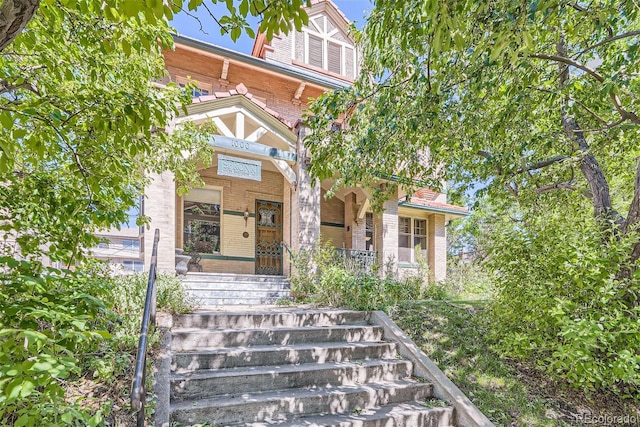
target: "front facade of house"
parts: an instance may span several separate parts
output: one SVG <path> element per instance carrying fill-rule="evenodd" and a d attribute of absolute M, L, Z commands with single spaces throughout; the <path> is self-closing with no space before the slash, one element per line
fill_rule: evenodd
<path fill-rule="evenodd" d="M 466 209 L 446 204 L 446 195 L 423 188 L 408 200 L 402 193 L 385 202 L 383 214 L 373 214 L 369 203 L 372 188 L 344 188 L 329 200 L 323 196 L 333 183 L 312 181 L 307 171 L 310 159 L 303 142 L 307 132 L 300 120 L 311 99 L 326 91 L 348 86 L 358 73 L 358 53 L 347 31 L 348 21 L 330 0 L 312 2 L 309 24 L 301 31 L 266 42 L 263 35 L 257 35 L 251 56 L 182 36 L 175 36 L 176 50 L 164 53 L 170 80 L 182 85 L 190 83 L 194 98 L 187 114 L 176 119 L 176 123 L 213 121 L 219 133 L 210 140 L 216 152 L 212 166 L 199 170 L 206 186 L 179 197 L 171 173 L 154 176 L 144 202 L 144 213 L 151 218 L 151 229 L 161 229 L 158 268 L 172 271 L 175 267 L 175 247 L 197 255 L 193 268 L 205 272 L 280 275 L 290 274 L 288 249 L 295 252 L 326 241 L 352 255 L 375 258 L 382 263 L 390 262 L 401 271 L 415 268 L 421 258 L 428 262 L 434 279 L 443 280 L 446 274 L 446 222 L 466 214 Z M 140 251 L 134 258 L 149 266 L 153 234 L 148 231 L 138 234 Z M 113 242 L 119 236 L 108 236 Z"/>

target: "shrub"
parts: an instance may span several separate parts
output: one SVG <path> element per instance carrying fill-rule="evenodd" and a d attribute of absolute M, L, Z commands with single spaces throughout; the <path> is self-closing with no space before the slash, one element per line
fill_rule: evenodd
<path fill-rule="evenodd" d="M 120 406 L 128 404 L 122 392 L 129 389 L 148 277 L 142 274 L 111 278 L 105 264 L 98 262 L 88 262 L 74 271 L 45 268 L 38 262 L 19 261 L 9 257 L 0 257 L 0 424 L 19 426 L 95 426 L 104 424 L 114 398 L 121 399 Z M 183 312 L 191 309 L 179 280 L 169 276 L 158 275 L 157 309 L 172 312 Z M 88 400 L 84 387 L 95 387 L 96 383 L 102 383 L 103 395 Z M 157 342 L 157 334 L 150 334 L 150 342 Z"/>
<path fill-rule="evenodd" d="M 105 283 L 98 275 L 77 271 L 46 269 L 38 262 L 18 261 L 9 257 L 0 257 L 0 336 L 2 340 L 0 351 L 0 419 L 1 425 L 30 426 L 39 425 L 62 426 L 74 425 L 93 426 L 101 423 L 104 415 L 100 409 L 96 411 L 86 411 L 77 404 L 65 402 L 65 388 L 73 377 L 82 374 L 81 355 L 95 352 L 101 343 L 111 337 L 106 329 L 95 327 L 98 318 L 110 315 L 101 297 L 105 295 L 107 290 Z"/>
<path fill-rule="evenodd" d="M 455 257 L 449 257 L 447 261 L 447 277 L 444 284 L 445 289 L 453 296 L 463 299 L 491 299 L 495 291 L 490 277 L 478 260 L 466 262 Z"/>
<path fill-rule="evenodd" d="M 640 309 L 637 302 L 640 291 L 638 278 L 627 280 L 616 279 L 616 273 L 626 261 L 637 236 L 618 240 L 615 235 L 608 235 L 592 220 L 591 212 L 559 208 L 545 207 L 545 215 L 526 211 L 520 212 L 518 226 L 514 228 L 512 219 L 497 220 L 493 225 L 492 246 L 488 252 L 487 265 L 495 272 L 496 296 L 493 306 L 494 334 L 499 341 L 498 349 L 507 355 L 535 360 L 541 368 L 579 388 L 591 390 L 605 388 L 621 395 L 637 395 L 640 384 Z M 573 212 L 570 221 L 567 212 Z"/>
<path fill-rule="evenodd" d="M 400 281 L 396 280 L 391 276 L 381 277 L 377 274 L 382 269 L 376 264 L 369 269 L 365 269 L 353 262 L 338 255 L 335 249 L 327 244 L 317 246 L 312 250 L 296 254 L 293 261 L 295 272 L 292 277 L 292 293 L 297 300 L 325 306 L 342 307 L 357 310 L 386 310 L 403 300 L 419 299 L 421 295 L 421 281 L 414 280 Z"/>

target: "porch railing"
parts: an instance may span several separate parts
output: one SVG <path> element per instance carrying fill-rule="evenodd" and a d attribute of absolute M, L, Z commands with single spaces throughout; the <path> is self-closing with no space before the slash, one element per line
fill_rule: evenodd
<path fill-rule="evenodd" d="M 354 268 L 359 271 L 366 272 L 372 272 L 374 266 L 377 262 L 377 257 L 378 255 L 376 251 L 359 250 L 346 248 L 336 248 L 336 254 L 348 264 L 348 266 Z"/>
<path fill-rule="evenodd" d="M 145 420 L 145 407 L 146 393 L 145 389 L 146 371 L 146 355 L 147 339 L 150 325 L 155 326 L 156 312 L 156 276 L 157 250 L 159 239 L 159 229 L 155 230 L 147 290 L 141 325 L 141 329 L 136 360 L 135 371 L 132 387 L 131 396 L 131 405 L 134 411 L 137 411 L 137 427 L 143 427 Z"/>

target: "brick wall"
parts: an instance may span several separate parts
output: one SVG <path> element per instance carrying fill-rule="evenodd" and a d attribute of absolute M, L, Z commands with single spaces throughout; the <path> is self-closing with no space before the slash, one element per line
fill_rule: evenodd
<path fill-rule="evenodd" d="M 446 268 L 447 258 L 446 237 L 445 216 L 440 214 L 432 214 L 428 220 L 428 244 L 429 248 L 428 255 L 428 262 L 433 274 L 433 279 L 436 281 L 441 281 L 446 279 Z"/>
<path fill-rule="evenodd" d="M 295 32 L 291 32 L 287 35 L 274 36 L 270 43 L 271 48 L 267 48 L 265 57 L 268 59 L 277 61 L 289 64 L 291 64 L 292 54 L 292 43 L 291 38 L 294 33 Z"/>
<path fill-rule="evenodd" d="M 326 191 L 323 189 L 321 190 L 320 207 L 321 222 L 325 223 L 340 224 L 345 224 L 345 203 L 336 197 L 326 198 Z"/>
<path fill-rule="evenodd" d="M 284 203 L 283 210 L 283 236 L 286 242 L 290 237 L 288 229 L 289 225 L 289 208 L 284 196 L 286 191 L 288 200 L 289 184 L 279 172 L 262 170 L 262 182 L 225 177 L 217 175 L 216 168 L 213 167 L 199 171 L 207 188 L 214 188 L 222 191 L 220 257 L 248 258 L 248 260 L 210 259 L 204 258 L 200 261 L 204 271 L 221 271 L 234 273 L 253 274 L 256 238 L 255 233 L 255 212 L 256 200 L 263 200 Z M 183 197 L 175 196 L 176 203 L 175 208 L 176 225 L 175 223 L 176 242 L 179 246 L 183 245 Z M 246 222 L 242 214 L 247 208 L 251 215 Z M 243 237 L 244 232 L 248 233 L 249 237 Z"/>
<path fill-rule="evenodd" d="M 319 241 L 320 227 L 320 207 L 321 203 L 320 190 L 320 185 L 317 179 L 312 179 L 307 171 L 306 160 L 306 150 L 302 142 L 307 131 L 306 129 L 300 127 L 297 145 L 297 156 L 298 160 L 296 165 L 298 180 L 298 184 L 294 196 L 294 200 L 291 207 L 296 214 L 297 227 L 292 232 L 295 239 L 292 241 L 294 250 L 309 250 Z M 295 237 L 297 233 L 298 238 Z"/>
<path fill-rule="evenodd" d="M 144 214 L 150 217 L 150 227 L 145 230 L 143 242 L 144 242 L 144 252 L 145 270 L 149 269 L 152 251 L 154 233 L 156 228 L 160 229 L 160 238 L 157 255 L 157 265 L 158 271 L 171 272 L 175 272 L 175 250 L 176 246 L 175 233 L 175 185 L 172 172 L 165 172 L 159 175 L 150 173 L 151 183 L 145 190 L 146 199 L 144 205 Z"/>
<path fill-rule="evenodd" d="M 300 84 L 300 80 L 274 74 L 237 62 L 231 61 L 228 68 L 227 78 L 224 82 L 220 80 L 223 67 L 223 59 L 187 50 L 178 46 L 175 51 L 164 51 L 166 68 L 171 79 L 175 80 L 176 76 L 189 77 L 212 87 L 212 91 L 227 91 L 242 83 L 246 86 L 249 92 L 253 95 L 264 100 L 267 106 L 281 114 L 287 120 L 294 123 L 301 117 L 304 110 L 308 107 L 309 99 L 317 97 L 323 93 L 322 89 L 310 84 L 306 85 L 299 102 L 291 102 Z"/>

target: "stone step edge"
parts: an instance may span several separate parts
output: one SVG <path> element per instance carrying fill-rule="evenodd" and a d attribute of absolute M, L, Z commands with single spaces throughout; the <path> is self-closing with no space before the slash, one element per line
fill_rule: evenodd
<path fill-rule="evenodd" d="M 304 326 L 300 327 L 282 326 L 259 328 L 244 328 L 240 329 L 232 328 L 205 328 L 191 327 L 187 328 L 181 327 L 171 329 L 171 334 L 182 334 L 186 333 L 203 334 L 209 334 L 214 333 L 218 334 L 239 333 L 263 332 L 272 330 L 298 332 L 340 330 L 347 330 L 351 329 L 360 330 L 382 330 L 381 326 L 371 325 L 333 325 L 331 326 Z"/>
<path fill-rule="evenodd" d="M 390 346 L 395 347 L 395 342 L 387 341 L 364 341 L 362 342 L 335 342 L 319 343 L 299 344 L 277 345 L 263 345 L 231 347 L 220 348 L 216 347 L 202 347 L 197 350 L 173 351 L 173 356 L 186 355 L 212 355 L 232 353 L 257 352 L 267 352 L 290 351 L 302 350 L 327 349 L 339 349 L 362 348 Z M 326 344 L 321 346 L 320 344 Z"/>
<path fill-rule="evenodd" d="M 387 405 L 358 413 L 314 415 L 308 417 L 302 416 L 293 417 L 289 420 L 279 421 L 261 422 L 234 424 L 228 427 L 242 426 L 245 427 L 269 427 L 273 426 L 286 427 L 309 427 L 360 426 L 367 425 L 366 422 L 373 422 L 406 417 L 417 414 L 430 415 L 441 420 L 444 416 L 449 423 L 442 425 L 448 427 L 453 427 L 454 415 L 454 410 L 452 406 L 431 408 L 423 405 L 419 402 L 412 402 L 410 403 L 399 403 Z M 387 423 L 383 424 L 376 423 L 375 425 L 388 425 Z M 391 425 L 403 425 L 405 424 L 393 424 Z"/>
<path fill-rule="evenodd" d="M 222 408 L 227 407 L 231 407 L 241 404 L 245 401 L 258 402 L 268 402 L 292 397 L 307 398 L 323 395 L 344 395 L 355 394 L 364 391 L 387 391 L 425 387 L 429 389 L 427 395 L 432 396 L 433 386 L 429 383 L 408 379 L 402 379 L 394 381 L 381 381 L 355 385 L 342 385 L 331 387 L 317 387 L 295 388 L 268 391 L 264 392 L 243 393 L 234 396 L 226 395 L 222 395 L 194 400 L 190 400 L 172 401 L 170 405 L 170 411 L 175 412 L 179 410 L 184 410 L 214 407 Z"/>
<path fill-rule="evenodd" d="M 271 316 L 290 314 L 299 315 L 305 315 L 328 314 L 332 315 L 339 314 L 361 315 L 366 316 L 367 312 L 352 310 L 319 309 L 310 309 L 295 307 L 292 308 L 282 308 L 275 310 L 259 310 L 243 312 L 223 310 L 199 310 L 189 313 L 176 315 L 176 317 L 186 316 L 184 317 L 205 315 L 226 316 L 262 316 L 266 315 Z"/>
<path fill-rule="evenodd" d="M 369 368 L 379 366 L 383 366 L 394 365 L 398 366 L 405 365 L 410 375 L 412 366 L 411 362 L 403 359 L 395 358 L 393 359 L 374 359 L 354 361 L 318 363 L 306 363 L 294 365 L 282 365 L 213 369 L 208 369 L 196 371 L 189 373 L 171 373 L 169 376 L 170 382 L 175 382 L 193 380 L 202 380 L 227 378 L 231 378 L 239 376 L 254 376 L 274 374 L 283 375 L 303 372 L 332 370 L 336 371 L 342 369 Z"/>

